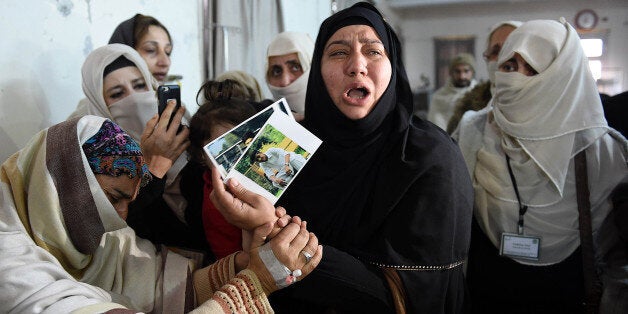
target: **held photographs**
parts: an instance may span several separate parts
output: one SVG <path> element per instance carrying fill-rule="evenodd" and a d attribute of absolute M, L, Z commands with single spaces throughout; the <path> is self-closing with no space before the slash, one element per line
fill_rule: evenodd
<path fill-rule="evenodd" d="M 235 163 L 247 148 L 251 141 L 274 112 L 279 111 L 284 113 L 293 120 L 290 108 L 284 98 L 281 99 L 240 124 L 231 130 L 204 146 L 204 150 L 208 156 L 216 166 L 220 172 L 222 177 L 225 178 L 227 174 L 232 168 Z"/>
<path fill-rule="evenodd" d="M 283 98 L 243 122 L 221 136 L 204 146 L 204 151 L 225 182 L 231 177 L 235 177 L 246 187 L 254 192 L 262 195 L 274 204 L 294 179 L 320 145 L 322 141 L 295 121 L 287 102 Z"/>
<path fill-rule="evenodd" d="M 313 153 L 317 150 L 321 143 L 319 139 L 293 120 L 280 113 L 274 113 L 258 133 L 232 169 L 227 175 L 225 179 L 233 177 L 237 179 L 250 190 L 265 197 L 274 204 L 293 181 L 296 176 L 305 165 Z"/>

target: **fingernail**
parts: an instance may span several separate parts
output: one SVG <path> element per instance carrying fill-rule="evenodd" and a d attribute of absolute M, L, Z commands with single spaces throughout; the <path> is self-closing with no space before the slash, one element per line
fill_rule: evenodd
<path fill-rule="evenodd" d="M 231 178 L 230 180 L 231 184 L 235 187 L 240 185 L 238 184 L 240 184 L 238 180 L 234 178 Z"/>

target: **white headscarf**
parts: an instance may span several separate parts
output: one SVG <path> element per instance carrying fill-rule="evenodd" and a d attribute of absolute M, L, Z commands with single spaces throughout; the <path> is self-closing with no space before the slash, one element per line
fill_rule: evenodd
<path fill-rule="evenodd" d="M 592 150 L 587 163 L 591 193 L 593 229 L 597 230 L 610 208 L 606 199 L 612 189 L 627 173 L 625 154 L 607 133 L 609 129 L 604 118 L 599 95 L 576 31 L 566 21 L 537 20 L 524 23 L 509 35 L 499 55 L 498 63 L 502 64 L 518 53 L 540 74 L 528 76 L 515 72 L 508 73 L 498 72 L 496 76 L 496 92 L 492 100 L 493 107 L 484 131 L 483 145 L 477 154 L 477 163 L 474 171 L 476 198 L 476 217 L 481 227 L 497 247 L 502 232 L 515 232 L 518 212 L 517 200 L 505 161 L 506 153 L 511 159 L 511 164 L 523 204 L 530 206 L 525 218 L 525 233 L 542 237 L 539 262 L 519 261 L 532 264 L 553 264 L 561 261 L 572 253 L 579 245 L 578 223 L 573 156 L 585 149 Z"/>
<path fill-rule="evenodd" d="M 299 113 L 304 113 L 305 105 L 305 97 L 309 72 L 311 65 L 312 56 L 314 49 L 314 43 L 312 39 L 307 33 L 291 32 L 284 32 L 277 35 L 269 45 L 267 51 L 267 56 L 266 60 L 265 73 L 268 73 L 269 64 L 267 59 L 272 56 L 279 56 L 293 53 L 297 54 L 300 63 L 303 70 L 303 74 L 289 85 L 284 87 L 277 87 L 269 84 L 267 74 L 266 79 L 269 88 L 275 99 L 279 99 L 285 97 L 291 109 Z"/>
<path fill-rule="evenodd" d="M 577 32 L 566 22 L 560 23 L 555 21 L 544 20 L 527 23 L 523 31 L 513 31 L 505 43 L 497 63 L 502 64 L 518 52 L 539 74 L 528 78 L 518 73 L 497 73 L 496 85 L 497 89 L 493 104 L 495 121 L 504 132 L 512 137 L 534 160 L 551 180 L 560 196 L 562 196 L 569 160 L 609 130 L 604 115 L 596 83 L 590 71 L 587 59 L 583 52 Z"/>
<path fill-rule="evenodd" d="M 105 102 L 103 92 L 104 72 L 105 68 L 119 57 L 123 56 L 135 64 L 142 75 L 147 85 L 148 89 L 154 93 L 158 84 L 150 72 L 145 62 L 136 50 L 126 45 L 120 44 L 110 44 L 98 48 L 91 52 L 87 57 L 81 69 L 82 75 L 82 88 L 86 98 L 82 100 L 75 111 L 69 118 L 86 115 L 87 114 L 99 116 L 115 120 Z M 155 113 L 157 113 L 155 105 Z M 122 124 L 122 127 L 126 129 Z"/>

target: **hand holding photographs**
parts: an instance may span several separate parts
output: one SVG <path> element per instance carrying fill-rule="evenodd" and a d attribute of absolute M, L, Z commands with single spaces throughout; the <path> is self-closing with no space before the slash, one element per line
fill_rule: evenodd
<path fill-rule="evenodd" d="M 235 177 L 250 190 L 262 195 L 274 204 L 320 145 L 321 141 L 294 120 L 284 99 L 282 99 L 208 144 L 204 148 L 211 161 L 221 173 L 222 178 L 226 181 L 228 178 Z"/>

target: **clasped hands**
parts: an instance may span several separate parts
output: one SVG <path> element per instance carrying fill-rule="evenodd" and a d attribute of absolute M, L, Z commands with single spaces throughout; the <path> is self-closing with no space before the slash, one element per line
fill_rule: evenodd
<path fill-rule="evenodd" d="M 285 209 L 281 207 L 276 208 L 262 196 L 247 190 L 234 179 L 230 179 L 225 187 L 217 170 L 212 167 L 212 183 L 214 188 L 210 196 L 211 200 L 227 221 L 243 230 L 243 247 L 244 251 L 236 255 L 236 271 L 248 268 L 256 273 L 267 295 L 278 289 L 273 278 L 260 258 L 258 253 L 259 249 L 267 240 L 276 258 L 291 271 L 301 270 L 301 275 L 296 277 L 297 281 L 304 278 L 317 266 L 322 257 L 322 246 L 318 244 L 318 238 L 312 233 L 307 231 L 307 223 L 296 216 L 287 215 Z"/>

